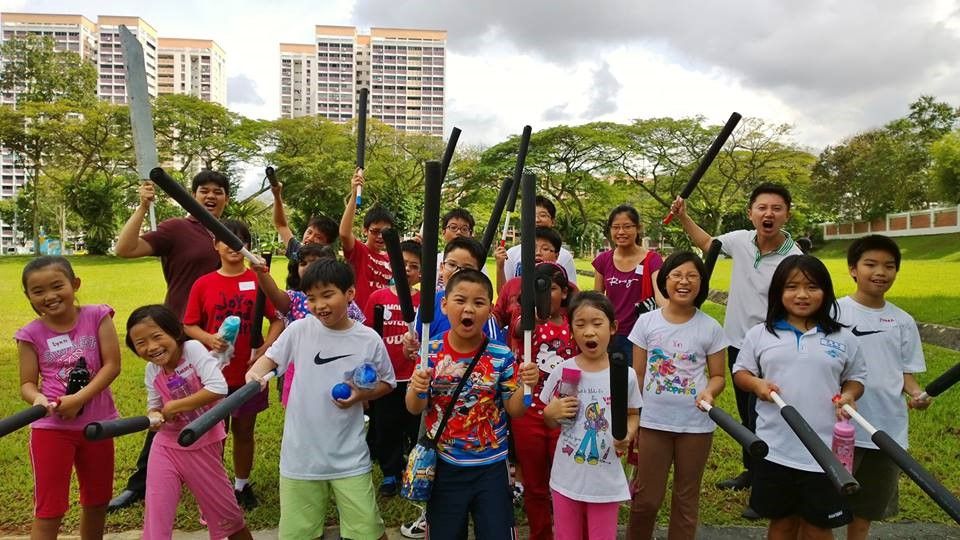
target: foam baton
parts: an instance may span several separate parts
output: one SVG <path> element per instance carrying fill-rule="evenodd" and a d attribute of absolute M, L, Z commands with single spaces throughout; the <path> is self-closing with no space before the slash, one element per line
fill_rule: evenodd
<path fill-rule="evenodd" d="M 488 222 L 484 230 L 484 234 L 482 239 L 483 253 L 488 254 L 492 245 L 497 226 L 499 223 L 508 199 L 511 195 L 513 182 L 512 178 L 506 178 L 502 184 L 493 208 Z"/>
<path fill-rule="evenodd" d="M 846 403 L 842 409 L 865 430 L 869 433 L 874 444 L 896 464 L 908 476 L 953 519 L 960 525 L 960 500 L 942 485 L 903 448 L 898 444 L 885 432 L 876 428 L 853 408 Z"/>
<path fill-rule="evenodd" d="M 369 90 L 366 88 L 361 88 L 359 92 L 359 103 L 357 121 L 357 148 L 356 167 L 359 169 L 365 169 L 365 164 L 366 125 L 367 117 L 367 106 Z M 362 203 L 362 186 L 357 186 L 355 205 L 359 208 Z"/>
<path fill-rule="evenodd" d="M 767 444 L 728 413 L 722 409 L 702 401 L 700 401 L 700 406 L 707 412 L 709 416 L 718 426 L 735 440 L 754 458 L 763 458 L 768 454 L 769 448 Z"/>
<path fill-rule="evenodd" d="M 533 362 L 532 347 L 532 338 L 536 323 L 535 309 L 536 283 L 535 261 L 536 251 L 535 224 L 535 215 L 536 177 L 531 174 L 522 174 L 521 235 L 521 328 L 523 332 L 523 353 L 525 362 Z M 524 383 L 524 403 L 528 408 L 532 403 L 532 388 Z"/>
<path fill-rule="evenodd" d="M 513 184 L 506 205 L 506 215 L 503 230 L 501 236 L 500 245 L 505 247 L 507 233 L 509 229 L 511 214 L 515 209 L 517 196 L 519 191 L 532 131 L 531 127 L 528 125 L 523 128 L 520 140 L 513 179 Z"/>
<path fill-rule="evenodd" d="M 146 416 L 135 416 L 100 422 L 93 422 L 86 425 L 84 431 L 85 438 L 89 440 L 100 440 L 139 432 L 153 427 L 160 423 L 152 421 L 150 417 Z"/>
<path fill-rule="evenodd" d="M 722 242 L 717 239 L 713 239 L 705 255 L 704 263 L 706 272 L 701 281 L 701 287 L 705 288 L 709 294 L 710 280 L 714 271 L 717 260 L 722 247 Z M 701 307 L 703 300 L 696 305 L 697 308 Z M 707 299 L 704 296 L 704 301 Z"/>
<path fill-rule="evenodd" d="M 254 264 L 264 264 L 261 260 L 252 253 L 237 236 L 230 231 L 192 196 L 188 193 L 184 187 L 172 178 L 159 166 L 150 171 L 150 179 L 162 189 L 211 232 L 217 239 L 243 255 Z"/>
<path fill-rule="evenodd" d="M 804 446 L 824 471 L 839 493 L 846 495 L 851 495 L 859 490 L 859 483 L 823 442 L 818 435 L 794 407 L 785 403 L 777 392 L 771 391 L 770 396 L 780 409 L 781 415 Z"/>
<path fill-rule="evenodd" d="M 270 185 L 274 187 L 278 186 L 278 182 L 275 171 L 274 167 L 268 165 L 265 169 L 265 175 Z"/>
<path fill-rule="evenodd" d="M 552 283 L 550 279 L 545 275 L 540 273 L 538 266 L 536 273 L 534 285 L 535 293 L 535 307 L 537 319 L 541 320 L 545 320 L 550 318 L 552 303 L 551 293 Z"/>
<path fill-rule="evenodd" d="M 436 287 L 437 277 L 437 249 L 439 238 L 439 214 L 442 183 L 441 164 L 436 161 L 427 161 L 425 165 L 425 184 L 421 268 L 422 268 L 420 309 L 421 329 L 420 362 L 419 367 L 424 370 L 428 370 L 428 344 L 431 336 L 430 328 L 434 315 L 436 295 L 434 291 Z M 421 399 L 427 398 L 426 394 L 420 394 Z"/>
<path fill-rule="evenodd" d="M 938 396 L 955 384 L 960 380 L 960 363 L 958 363 L 927 385 L 924 392 L 920 395 L 918 399 L 923 400 L 929 397 L 934 397 Z"/>
<path fill-rule="evenodd" d="M 261 392 L 261 383 L 257 381 L 250 381 L 236 391 L 220 401 L 199 417 L 191 422 L 180 431 L 178 438 L 179 445 L 183 447 L 189 447 L 213 427 L 245 403 Z M 261 377 L 264 384 L 276 375 L 276 371 L 271 371 Z"/>
<path fill-rule="evenodd" d="M 409 325 L 409 332 L 416 334 L 415 324 L 416 312 L 413 304 L 411 290 L 407 277 L 398 232 L 393 228 L 386 228 L 382 234 L 389 259 L 393 278 L 403 319 Z"/>
<path fill-rule="evenodd" d="M 264 342 L 262 327 L 266 302 L 266 297 L 263 288 L 258 286 L 256 292 L 251 332 L 250 345 L 255 349 L 261 347 Z M 261 253 L 262 257 L 268 272 L 272 261 L 272 253 Z"/>
<path fill-rule="evenodd" d="M 701 160 L 698 166 L 679 195 L 680 199 L 687 199 L 691 195 L 698 184 L 741 119 L 741 115 L 737 112 L 733 112 L 717 137 L 707 151 Z M 668 225 L 672 220 L 674 216 L 672 210 L 663 220 L 663 225 Z"/>
<path fill-rule="evenodd" d="M 461 131 L 458 127 L 453 127 L 450 137 L 448 140 L 441 162 L 441 181 L 445 180 L 451 162 L 456 148 Z"/>
<path fill-rule="evenodd" d="M 611 430 L 612 437 L 617 440 L 622 440 L 626 438 L 628 429 L 627 430 L 628 372 L 628 362 L 624 354 L 620 352 L 615 352 L 610 354 L 609 365 L 610 388 Z"/>
<path fill-rule="evenodd" d="M 384 325 L 384 316 L 385 308 L 383 304 L 376 304 L 374 307 L 374 314 L 373 329 L 379 336 L 383 337 Z"/>
<path fill-rule="evenodd" d="M 40 419 L 47 415 L 48 409 L 40 405 L 34 405 L 4 418 L 0 420 L 0 437 L 3 437 Z"/>

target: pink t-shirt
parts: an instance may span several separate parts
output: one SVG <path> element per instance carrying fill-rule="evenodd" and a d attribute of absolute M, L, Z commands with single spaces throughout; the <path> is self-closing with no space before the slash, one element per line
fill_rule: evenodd
<path fill-rule="evenodd" d="M 652 274 L 662 267 L 663 261 L 660 255 L 653 251 L 649 251 L 643 262 L 630 271 L 624 272 L 616 268 L 613 258 L 614 250 L 609 250 L 601 253 L 595 258 L 592 264 L 595 270 L 603 277 L 605 286 L 605 294 L 612 302 L 618 324 L 617 335 L 628 336 L 637 320 L 636 305 L 654 295 L 653 291 Z"/>
<path fill-rule="evenodd" d="M 62 333 L 51 330 L 41 319 L 35 319 L 17 331 L 14 336 L 17 341 L 29 344 L 33 347 L 38 357 L 40 376 L 40 391 L 51 403 L 65 394 L 70 373 L 80 358 L 84 357 L 92 381 L 102 366 L 98 329 L 104 317 L 113 317 L 114 311 L 109 305 L 87 305 L 78 308 L 75 326 L 68 332 Z M 83 412 L 71 420 L 65 420 L 54 414 L 33 422 L 31 428 L 57 429 L 79 431 L 91 422 L 115 419 L 119 416 L 113 400 L 112 394 L 108 386 L 84 405 Z"/>

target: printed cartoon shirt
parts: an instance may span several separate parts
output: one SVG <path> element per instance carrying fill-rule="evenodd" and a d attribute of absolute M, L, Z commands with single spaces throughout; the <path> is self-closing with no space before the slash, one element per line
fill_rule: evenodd
<path fill-rule="evenodd" d="M 440 458 L 449 463 L 462 466 L 482 466 L 505 460 L 507 455 L 507 414 L 503 405 L 518 388 L 518 376 L 513 355 L 503 343 L 490 341 L 460 394 L 438 444 Z M 449 333 L 445 333 L 441 339 L 429 342 L 429 365 L 434 368 L 426 419 L 427 432 L 434 437 L 441 417 L 450 402 L 453 393 L 477 351 L 462 352 L 452 349 L 448 340 Z"/>
<path fill-rule="evenodd" d="M 577 391 L 580 408 L 573 422 L 563 425 L 555 452 L 550 477 L 550 487 L 565 496 L 577 501 L 600 503 L 627 501 L 630 497 L 627 479 L 613 444 L 614 440 L 611 431 L 610 392 L 610 369 L 595 372 L 582 371 Z M 564 367 L 579 369 L 574 358 L 563 362 L 553 370 L 545 385 L 540 397 L 547 405 L 556 393 Z M 627 407 L 633 409 L 641 408 L 643 403 L 636 374 L 631 367 L 628 371 L 628 392 Z"/>
<path fill-rule="evenodd" d="M 564 361 L 577 355 L 579 351 L 571 333 L 567 316 L 563 315 L 562 323 L 556 323 L 549 321 L 537 324 L 532 337 L 532 350 L 534 358 L 541 372 L 540 380 L 533 390 L 534 402 L 528 409 L 527 414 L 535 413 L 541 417 L 545 404 L 539 397 L 547 379 L 554 369 Z M 523 362 L 522 338 L 514 350 L 514 354 L 518 361 Z M 513 325 L 519 325 L 520 314 L 515 317 Z"/>

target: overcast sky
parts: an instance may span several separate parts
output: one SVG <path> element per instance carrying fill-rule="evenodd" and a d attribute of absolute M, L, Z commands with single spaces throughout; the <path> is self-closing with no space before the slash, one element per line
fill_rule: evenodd
<path fill-rule="evenodd" d="M 772 122 L 794 124 L 796 140 L 814 150 L 907 113 L 908 104 L 924 93 L 960 106 L 960 17 L 956 0 L 821 0 L 789 1 L 751 0 L 647 2 L 632 0 L 492 0 L 476 1 L 448 0 L 195 1 L 122 1 L 0 0 L 0 10 L 83 14 L 95 22 L 97 15 L 139 15 L 155 27 L 161 36 L 215 39 L 228 52 L 229 108 L 252 118 L 279 117 L 279 42 L 312 43 L 315 24 L 356 25 L 366 32 L 371 26 L 438 28 L 448 30 L 446 133 L 455 125 L 463 129 L 461 144 L 494 144 L 530 123 L 535 130 L 562 123 L 576 124 L 599 120 L 627 122 L 634 118 L 701 115 L 719 124 L 734 110 Z"/>

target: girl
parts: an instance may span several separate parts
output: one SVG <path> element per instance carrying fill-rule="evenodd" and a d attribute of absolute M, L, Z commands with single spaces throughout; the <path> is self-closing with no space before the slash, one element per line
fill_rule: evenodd
<path fill-rule="evenodd" d="M 172 538 L 175 517 L 183 483 L 192 492 L 209 527 L 210 538 L 251 539 L 222 461 L 223 446 L 226 433 L 223 423 L 219 423 L 187 449 L 177 443 L 178 432 L 189 422 L 207 410 L 208 406 L 227 394 L 227 384 L 216 360 L 199 341 L 187 340 L 181 322 L 169 308 L 159 305 L 149 305 L 135 309 L 127 321 L 126 345 L 136 354 L 148 362 L 144 377 L 148 399 L 148 415 L 158 431 L 148 459 L 143 539 Z"/>
<path fill-rule="evenodd" d="M 663 303 L 663 298 L 653 285 L 656 281 L 662 262 L 660 255 L 641 246 L 640 217 L 636 209 L 626 204 L 613 209 L 608 218 L 606 226 L 612 249 L 599 254 L 592 263 L 595 270 L 595 290 L 605 293 L 613 303 L 618 325 L 612 351 L 622 352 L 626 358 L 632 358 L 632 345 L 627 338 L 639 314 L 654 309 Z"/>
<path fill-rule="evenodd" d="M 711 446 L 714 424 L 707 415 L 692 410 L 702 402 L 711 404 L 724 387 L 724 349 L 728 343 L 721 327 L 716 321 L 698 309 L 707 296 L 706 269 L 698 255 L 686 251 L 674 253 L 666 259 L 657 279 L 657 287 L 668 301 L 662 309 L 641 314 L 629 337 L 634 346 L 633 359 L 635 371 L 644 373 L 643 393 L 644 401 L 637 444 L 636 492 L 632 503 L 628 537 L 638 539 L 652 538 L 658 512 L 664 497 L 669 469 L 674 463 L 674 476 L 668 537 L 672 539 L 692 539 L 696 537 L 700 484 Z"/>
<path fill-rule="evenodd" d="M 114 468 L 114 447 L 112 439 L 88 442 L 83 435 L 83 428 L 90 422 L 116 419 L 118 415 L 109 387 L 120 371 L 119 341 L 112 322 L 113 309 L 106 305 L 78 306 L 75 295 L 81 284 L 67 259 L 57 256 L 41 256 L 27 263 L 22 272 L 22 283 L 26 297 L 39 317 L 17 331 L 14 336 L 18 343 L 21 396 L 28 404 L 45 406 L 49 411 L 47 416 L 33 423 L 30 439 L 30 456 L 35 478 L 34 499 L 35 507 L 31 538 L 57 538 L 63 515 L 68 511 L 71 468 L 76 468 L 80 491 L 81 516 L 80 533 L 82 538 L 102 538 L 107 505 L 111 497 Z M 74 380 L 88 381 L 86 386 L 67 395 L 72 373 Z"/>
<path fill-rule="evenodd" d="M 831 529 L 847 524 L 853 519 L 844 498 L 838 494 L 820 467 L 781 417 L 777 405 L 772 402 L 771 392 L 775 391 L 788 403 L 794 406 L 829 448 L 835 423 L 843 404 L 852 404 L 863 393 L 866 367 L 856 338 L 834 318 L 836 303 L 830 275 L 821 261 L 809 255 L 793 255 L 785 258 L 775 270 L 770 287 L 766 321 L 748 330 L 733 370 L 735 385 L 758 396 L 756 435 L 767 442 L 770 448 L 767 458 L 755 462 L 750 504 L 760 515 L 770 519 L 768 538 L 832 538 Z M 835 405 L 831 401 L 838 392 L 840 396 Z"/>
<path fill-rule="evenodd" d="M 617 538 L 617 515 L 620 502 L 630 499 L 627 481 L 618 454 L 627 449 L 628 441 L 636 435 L 642 401 L 635 372 L 628 368 L 628 432 L 624 440 L 614 440 L 609 430 L 611 414 L 609 410 L 610 386 L 608 345 L 618 329 L 613 306 L 609 299 L 597 292 L 584 292 L 575 296 L 568 307 L 572 334 L 581 354 L 560 364 L 553 371 L 544 386 L 539 398 L 547 405 L 543 415 L 548 426 L 554 427 L 564 422 L 555 453 L 550 477 L 556 538 L 560 540 L 584 538 L 583 531 L 592 540 L 607 540 Z M 579 370 L 580 376 L 575 389 L 568 388 L 568 384 L 562 384 L 564 371 Z"/>
<path fill-rule="evenodd" d="M 517 462 L 522 470 L 524 491 L 523 501 L 530 529 L 530 540 L 553 540 L 549 485 L 550 471 L 560 431 L 556 426 L 548 426 L 543 418 L 544 402 L 536 398 L 523 416 L 512 420 L 511 427 Z M 547 319 L 538 320 L 533 336 L 532 347 L 535 361 L 542 372 L 541 381 L 545 380 L 561 362 L 576 355 L 577 349 L 571 333 L 566 312 L 571 285 L 563 267 L 551 262 L 536 265 L 537 278 L 545 278 L 551 284 L 550 295 L 550 312 Z M 522 336 L 520 313 L 516 313 L 510 327 L 514 336 Z M 542 382 L 534 390 L 534 396 L 539 396 L 543 387 Z M 521 357 L 521 351 L 515 351 L 517 358 Z"/>

